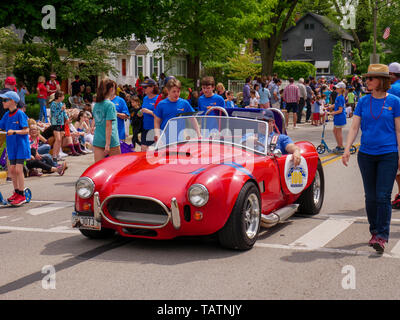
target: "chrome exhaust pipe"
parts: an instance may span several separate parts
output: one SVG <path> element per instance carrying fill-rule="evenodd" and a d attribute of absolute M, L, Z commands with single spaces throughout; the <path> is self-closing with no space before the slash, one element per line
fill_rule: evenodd
<path fill-rule="evenodd" d="M 294 214 L 297 210 L 299 206 L 299 204 L 293 204 L 286 206 L 274 212 L 267 215 L 261 214 L 261 226 L 267 228 L 274 226 L 280 222 L 284 221 Z"/>

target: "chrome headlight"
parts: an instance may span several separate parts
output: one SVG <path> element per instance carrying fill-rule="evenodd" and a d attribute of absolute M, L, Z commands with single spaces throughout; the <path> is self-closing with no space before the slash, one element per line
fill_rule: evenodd
<path fill-rule="evenodd" d="M 94 184 L 94 183 L 90 178 L 86 177 L 82 177 L 78 179 L 75 186 L 76 192 L 80 198 L 86 199 L 90 198 L 93 194 L 95 185 Z"/>
<path fill-rule="evenodd" d="M 207 189 L 204 185 L 200 184 L 194 184 L 189 188 L 188 193 L 188 198 L 191 204 L 197 207 L 201 207 L 205 205 L 208 202 L 209 198 L 209 193 Z"/>

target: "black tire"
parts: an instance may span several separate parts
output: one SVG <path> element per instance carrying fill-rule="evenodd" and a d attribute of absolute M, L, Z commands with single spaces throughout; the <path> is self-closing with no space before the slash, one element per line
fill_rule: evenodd
<path fill-rule="evenodd" d="M 115 233 L 115 230 L 111 229 L 101 229 L 100 231 L 94 230 L 79 229 L 79 230 L 81 233 L 83 235 L 88 238 L 93 239 L 104 239 L 112 237 Z"/>
<path fill-rule="evenodd" d="M 261 218 L 261 200 L 258 188 L 252 183 L 248 183 L 243 186 L 240 192 L 234 206 L 230 216 L 224 227 L 218 232 L 218 238 L 221 245 L 227 248 L 239 250 L 248 250 L 252 248 L 257 239 L 260 228 Z M 254 208 L 251 220 L 249 211 Z"/>
<path fill-rule="evenodd" d="M 316 149 L 318 154 L 323 154 L 326 150 L 325 146 L 323 144 L 319 145 Z"/>
<path fill-rule="evenodd" d="M 300 204 L 298 211 L 299 213 L 309 215 L 315 215 L 319 213 L 322 207 L 323 202 L 324 198 L 324 174 L 321 162 L 319 160 L 318 163 L 316 174 L 312 183 L 307 189 L 303 191 L 300 197 L 297 202 Z M 319 192 L 316 190 L 319 189 Z"/>

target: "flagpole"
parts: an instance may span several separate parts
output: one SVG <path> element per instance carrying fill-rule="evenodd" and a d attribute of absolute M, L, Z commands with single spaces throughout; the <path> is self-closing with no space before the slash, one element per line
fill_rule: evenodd
<path fill-rule="evenodd" d="M 376 51 L 377 33 L 377 22 L 378 4 L 378 0 L 375 0 L 375 3 L 373 11 L 373 53 L 371 59 L 371 64 L 375 64 L 379 63 L 379 56 L 377 56 Z"/>

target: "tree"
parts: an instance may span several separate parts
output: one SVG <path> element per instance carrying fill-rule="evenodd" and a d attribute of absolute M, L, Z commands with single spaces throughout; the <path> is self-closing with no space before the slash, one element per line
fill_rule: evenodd
<path fill-rule="evenodd" d="M 338 78 L 341 79 L 344 77 L 345 67 L 345 63 L 343 59 L 343 51 L 344 49 L 341 41 L 338 41 L 336 45 L 333 48 L 333 53 L 332 70 L 333 74 Z"/>
<path fill-rule="evenodd" d="M 368 42 L 365 42 L 361 43 L 361 62 L 359 70 L 362 74 L 363 73 L 367 72 L 368 67 L 370 63 L 370 55 L 372 54 L 373 50 L 373 38 L 372 35 Z M 380 58 L 381 62 L 385 61 L 385 53 L 384 53 L 382 45 L 378 42 L 377 44 L 376 51 L 380 56 Z"/>
<path fill-rule="evenodd" d="M 233 58 L 228 58 L 228 69 L 230 70 L 228 74 L 229 77 L 235 79 L 244 79 L 248 77 L 253 77 L 261 74 L 261 65 L 254 63 L 259 53 L 248 53 L 242 54 L 237 56 Z"/>
<path fill-rule="evenodd" d="M 280 46 L 284 32 L 294 21 L 295 9 L 300 0 L 253 0 L 249 2 L 250 12 L 246 14 L 248 38 L 253 38 L 258 40 L 260 49 L 262 64 L 262 74 L 272 74 L 274 60 L 279 46 Z"/>
<path fill-rule="evenodd" d="M 380 11 L 378 27 L 378 40 L 384 45 L 385 51 L 385 60 L 381 59 L 382 62 L 390 63 L 396 61 L 400 61 L 400 21 L 398 18 L 400 14 L 400 4 L 397 0 L 397 2 L 393 2 L 389 5 L 383 7 Z M 382 38 L 383 33 L 386 27 L 391 27 L 390 36 L 386 40 Z"/>
<path fill-rule="evenodd" d="M 245 0 L 233 0 L 229 1 L 211 0 L 201 0 L 197 1 L 187 0 L 174 0 L 170 5 L 168 13 L 163 20 L 159 21 L 161 28 L 158 38 L 163 44 L 161 49 L 165 55 L 169 56 L 178 55 L 186 55 L 189 59 L 189 77 L 196 81 L 199 77 L 199 68 L 200 62 L 205 63 L 209 61 L 226 61 L 227 57 L 235 55 L 240 49 L 240 43 L 243 43 L 246 39 L 240 31 L 240 26 L 242 15 L 242 7 L 247 5 Z"/>
<path fill-rule="evenodd" d="M 3 74 L 7 76 L 11 74 L 13 69 L 14 60 L 14 56 L 21 43 L 17 35 L 11 30 L 7 28 L 0 28 L 0 74 Z"/>
<path fill-rule="evenodd" d="M 41 20 L 47 15 L 42 13 L 42 8 L 48 4 L 48 0 L 20 0 L 0 3 L 0 28 L 14 24 L 18 29 L 25 29 L 24 41 L 31 41 L 35 36 L 52 41 L 56 47 L 64 47 L 73 52 L 81 52 L 96 39 L 130 38 L 133 33 L 139 41 L 145 41 L 146 36 L 157 36 L 159 25 L 157 22 L 168 10 L 169 1 L 163 0 L 98 0 L 94 1 L 84 0 L 52 0 L 51 2 L 55 9 L 56 15 L 56 29 L 43 29 Z"/>

